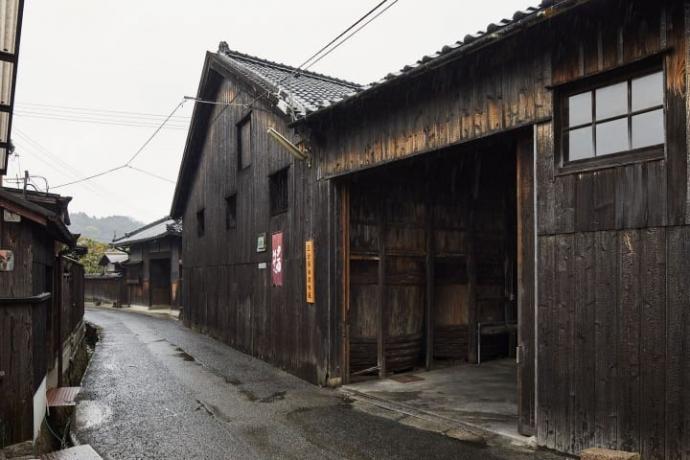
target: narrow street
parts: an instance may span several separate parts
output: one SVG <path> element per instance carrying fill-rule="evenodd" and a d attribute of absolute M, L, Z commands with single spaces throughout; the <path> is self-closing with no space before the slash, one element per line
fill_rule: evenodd
<path fill-rule="evenodd" d="M 406 459 L 427 458 L 483 459 L 504 458 L 559 458 L 550 453 L 524 451 L 476 445 L 398 424 L 394 421 L 355 409 L 334 390 L 321 389 L 186 328 L 174 321 L 123 311 L 88 309 L 85 319 L 99 326 L 101 339 L 82 383 L 74 432 L 80 442 L 90 444 L 105 458 L 155 458 L 178 459 L 203 458 L 386 458 Z"/>

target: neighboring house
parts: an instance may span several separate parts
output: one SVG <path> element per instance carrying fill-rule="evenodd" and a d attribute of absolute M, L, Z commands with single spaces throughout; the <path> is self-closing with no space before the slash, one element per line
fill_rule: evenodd
<path fill-rule="evenodd" d="M 126 269 L 125 265 L 129 258 L 128 254 L 124 252 L 115 250 L 106 252 L 102 255 L 98 263 L 101 269 L 101 274 L 87 274 L 85 280 L 85 301 L 99 304 L 105 302 L 117 307 L 128 304 L 128 289 L 126 283 Z"/>
<path fill-rule="evenodd" d="M 0 442 L 5 445 L 37 438 L 45 414 L 48 390 L 60 386 L 84 335 L 83 310 L 83 267 L 69 256 L 76 245 L 77 235 L 72 235 L 66 227 L 69 222 L 67 208 L 70 199 L 56 195 L 0 188 L 0 396 Z"/>
<path fill-rule="evenodd" d="M 453 44 L 365 88 L 226 50 L 207 54 L 197 97 L 222 104 L 196 104 L 172 207 L 172 216 L 185 218 L 183 300 L 186 323 L 318 384 L 337 384 L 372 370 L 381 376 L 450 359 L 473 362 L 499 355 L 517 355 L 516 422 L 521 433 L 535 436 L 539 445 L 575 454 L 594 446 L 641 452 L 643 458 L 686 458 L 690 450 L 688 338 L 690 334 L 690 201 L 688 143 L 688 57 L 690 49 L 690 5 L 687 1 L 549 0 Z M 310 155 L 311 163 L 294 160 L 265 133 L 272 127 Z"/>
<path fill-rule="evenodd" d="M 122 237 L 113 240 L 112 245 L 128 255 L 127 260 L 119 263 L 124 270 L 127 287 L 127 300 L 122 300 L 122 304 L 131 304 L 152 307 L 179 307 L 180 261 L 182 226 L 178 221 L 166 217 L 127 233 Z"/>
<path fill-rule="evenodd" d="M 98 263 L 101 268 L 101 274 L 106 275 L 119 274 L 124 272 L 124 264 L 129 260 L 129 255 L 122 251 L 110 251 L 103 254 Z"/>

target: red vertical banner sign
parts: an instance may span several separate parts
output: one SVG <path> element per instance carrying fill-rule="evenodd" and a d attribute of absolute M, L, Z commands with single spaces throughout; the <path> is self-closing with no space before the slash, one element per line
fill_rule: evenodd
<path fill-rule="evenodd" d="M 283 270 L 284 266 L 283 261 L 283 232 L 277 232 L 272 234 L 272 260 L 271 265 L 272 281 L 272 285 L 278 287 L 283 287 Z"/>

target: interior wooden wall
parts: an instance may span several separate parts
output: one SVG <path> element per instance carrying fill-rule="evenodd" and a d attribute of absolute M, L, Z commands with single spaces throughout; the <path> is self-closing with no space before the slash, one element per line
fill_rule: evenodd
<path fill-rule="evenodd" d="M 270 126 L 289 137 L 294 137 L 285 118 L 271 111 L 265 101 L 260 100 L 251 114 L 252 164 L 238 172 L 236 124 L 247 115 L 247 108 L 235 106 L 213 108 L 203 128 L 205 135 L 199 146 L 199 163 L 185 209 L 182 257 L 184 318 L 187 324 L 208 332 L 212 336 L 252 355 L 268 361 L 311 382 L 324 384 L 338 372 L 339 359 L 329 354 L 336 347 L 329 321 L 333 304 L 329 274 L 333 273 L 333 221 L 328 218 L 336 200 L 332 183 L 316 180 L 315 171 L 302 162 L 296 161 L 265 133 Z M 288 211 L 272 218 L 269 207 L 269 175 L 288 167 Z M 247 104 L 254 101 L 254 89 L 235 77 L 224 79 L 217 92 L 205 96 L 228 102 L 240 93 L 234 103 Z M 284 231 L 284 287 L 271 287 L 271 232 Z M 307 238 L 315 241 L 316 304 L 306 303 L 304 284 L 304 245 Z M 236 193 L 237 228 L 225 229 L 225 198 Z M 204 237 L 197 236 L 196 213 L 205 208 L 206 228 Z M 266 252 L 257 252 L 257 236 L 267 234 Z"/>
<path fill-rule="evenodd" d="M 425 325 L 428 300 L 431 296 L 432 358 L 476 361 L 476 323 L 516 321 L 516 305 L 507 292 L 512 273 L 506 271 L 506 267 L 514 267 L 516 246 L 516 221 L 515 142 L 510 139 L 447 150 L 431 156 L 381 168 L 354 176 L 350 181 L 349 304 L 350 370 L 355 373 L 377 366 L 379 335 L 379 317 L 383 319 L 383 336 L 386 372 L 401 371 L 424 363 L 427 332 Z M 497 338 L 487 338 L 484 343 L 489 351 Z"/>

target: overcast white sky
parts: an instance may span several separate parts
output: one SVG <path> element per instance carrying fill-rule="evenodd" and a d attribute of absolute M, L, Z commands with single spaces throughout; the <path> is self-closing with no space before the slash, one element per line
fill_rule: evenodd
<path fill-rule="evenodd" d="M 319 1 L 315 0 L 27 0 L 25 10 L 20 57 L 13 138 L 19 155 L 10 159 L 9 177 L 21 176 L 26 168 L 33 175 L 45 176 L 52 187 L 124 163 L 152 133 L 159 118 L 112 112 L 116 111 L 167 115 L 186 95 L 195 95 L 205 51 L 216 51 L 219 41 L 226 40 L 231 49 L 297 66 L 380 0 Z M 453 42 L 538 1 L 534 0 L 402 0 L 311 70 L 362 83 L 371 82 Z M 174 185 L 131 170 L 122 170 L 87 183 L 54 190 L 74 197 L 70 212 L 83 211 L 98 217 L 122 213 L 147 222 L 168 214 Z M 163 130 L 133 164 L 169 179 L 176 179 L 193 104 L 188 103 L 178 112 L 172 128 Z M 101 124 L 105 121 L 137 126 Z M 38 178 L 33 182 L 44 187 Z"/>

